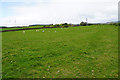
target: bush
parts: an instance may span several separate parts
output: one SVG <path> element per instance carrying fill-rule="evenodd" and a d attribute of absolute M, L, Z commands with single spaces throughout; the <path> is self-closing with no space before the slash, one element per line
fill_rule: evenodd
<path fill-rule="evenodd" d="M 120 26 L 120 23 L 110 23 L 110 25 Z"/>
<path fill-rule="evenodd" d="M 118 26 L 120 26 L 120 22 L 119 21 Z"/>
<path fill-rule="evenodd" d="M 67 25 L 63 27 L 69 27 Z"/>
<path fill-rule="evenodd" d="M 54 25 L 54 27 L 59 27 L 59 24 L 55 24 L 57 25 Z"/>
<path fill-rule="evenodd" d="M 86 22 L 82 22 L 81 21 L 80 26 L 87 26 L 87 23 Z"/>

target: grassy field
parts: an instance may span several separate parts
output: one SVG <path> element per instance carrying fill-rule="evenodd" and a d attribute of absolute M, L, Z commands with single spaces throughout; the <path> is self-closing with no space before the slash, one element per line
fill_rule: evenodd
<path fill-rule="evenodd" d="M 86 26 L 63 28 L 39 29 L 38 33 L 36 30 L 26 30 L 24 34 L 22 31 L 6 32 L 2 33 L 2 57 L 3 61 L 2 64 L 3 78 L 117 78 L 118 76 L 118 29 L 116 26 L 106 25 L 95 25 L 91 26 Z"/>
<path fill-rule="evenodd" d="M 11 28 L 0 28 L 0 31 L 11 30 L 21 29 L 32 28 L 39 28 L 44 26 L 29 26 L 27 27 L 23 27 Z"/>
<path fill-rule="evenodd" d="M 0 28 L 0 31 L 9 30 L 21 29 L 24 29 L 22 28 Z"/>

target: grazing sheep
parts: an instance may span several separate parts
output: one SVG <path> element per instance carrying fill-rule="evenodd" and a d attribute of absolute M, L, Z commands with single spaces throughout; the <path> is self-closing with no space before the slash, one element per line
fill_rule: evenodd
<path fill-rule="evenodd" d="M 56 32 L 56 31 L 55 30 L 55 32 Z"/>
<path fill-rule="evenodd" d="M 41 31 L 44 32 L 44 31 L 45 30 Z"/>
<path fill-rule="evenodd" d="M 39 30 L 36 30 L 37 33 Z"/>
<path fill-rule="evenodd" d="M 25 33 L 25 31 L 22 32 Z"/>

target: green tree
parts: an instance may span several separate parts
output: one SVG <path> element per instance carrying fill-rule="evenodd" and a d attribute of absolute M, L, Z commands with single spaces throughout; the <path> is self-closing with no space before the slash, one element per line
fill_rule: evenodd
<path fill-rule="evenodd" d="M 82 21 L 80 24 L 80 26 L 86 26 L 87 24 L 87 23 Z"/>

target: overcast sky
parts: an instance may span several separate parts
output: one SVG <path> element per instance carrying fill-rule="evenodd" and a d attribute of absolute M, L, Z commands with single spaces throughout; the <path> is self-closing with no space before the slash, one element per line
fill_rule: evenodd
<path fill-rule="evenodd" d="M 85 21 L 87 17 L 88 18 L 88 22 L 96 23 L 100 22 L 104 22 L 117 21 L 118 17 L 118 1 L 120 0 L 29 0 L 29 3 L 28 0 L 1 0 L 0 3 L 0 25 L 9 26 L 18 25 L 22 25 L 39 24 L 49 24 L 53 23 L 54 24 L 61 23 L 65 23 L 65 22 L 69 23 L 73 23 L 78 24 L 82 21 Z"/>

